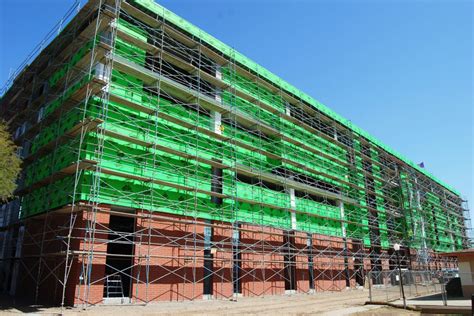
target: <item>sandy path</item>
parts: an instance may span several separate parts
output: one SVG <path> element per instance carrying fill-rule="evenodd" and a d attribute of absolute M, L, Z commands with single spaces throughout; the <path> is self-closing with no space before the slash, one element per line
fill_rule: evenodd
<path fill-rule="evenodd" d="M 132 306 L 128 305 L 116 306 L 99 306 L 91 307 L 86 310 L 79 308 L 70 308 L 63 311 L 64 315 L 78 315 L 82 316 L 91 315 L 110 316 L 127 315 L 142 316 L 155 315 L 269 315 L 294 315 L 317 314 L 338 315 L 348 315 L 353 313 L 368 312 L 380 307 L 377 306 L 363 306 L 368 297 L 368 290 L 349 290 L 340 292 L 322 292 L 309 295 L 305 294 L 260 297 L 240 298 L 236 301 L 225 300 L 173 302 L 166 302 L 149 304 L 145 306 Z M 60 308 L 45 308 L 29 309 L 9 307 L 0 310 L 0 314 L 22 313 L 26 311 L 44 315 L 52 315 L 61 313 Z"/>

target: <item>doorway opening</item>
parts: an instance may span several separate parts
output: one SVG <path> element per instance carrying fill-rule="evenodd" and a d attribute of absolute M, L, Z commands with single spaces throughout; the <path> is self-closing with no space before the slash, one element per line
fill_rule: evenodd
<path fill-rule="evenodd" d="M 112 215 L 110 218 L 109 228 L 111 232 L 109 233 L 108 238 L 109 242 L 107 246 L 107 250 L 105 274 L 104 290 L 103 294 L 105 298 L 130 298 L 132 289 L 131 268 L 133 264 L 133 257 L 134 251 L 133 240 L 133 234 L 136 220 L 132 217 L 128 217 Z"/>

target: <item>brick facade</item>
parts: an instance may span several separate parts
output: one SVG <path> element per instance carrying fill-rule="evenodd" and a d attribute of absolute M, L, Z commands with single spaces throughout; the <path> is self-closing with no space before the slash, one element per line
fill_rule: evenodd
<path fill-rule="evenodd" d="M 181 216 L 140 211 L 130 214 L 112 212 L 105 206 L 95 213 L 87 211 L 76 212 L 73 232 L 71 236 L 72 263 L 65 292 L 65 305 L 104 304 L 104 287 L 106 276 L 106 262 L 111 233 L 109 225 L 112 216 L 128 216 L 133 222 L 133 254 L 130 271 L 130 299 L 132 303 L 143 303 L 157 301 L 184 301 L 204 298 L 205 227 L 212 227 L 212 242 L 209 250 L 212 255 L 212 297 L 216 299 L 228 299 L 234 295 L 233 273 L 236 265 L 241 289 L 239 295 L 248 296 L 279 295 L 290 289 L 294 292 L 305 293 L 316 291 L 337 291 L 356 286 L 357 264 L 364 281 L 365 272 L 370 270 L 372 263 L 366 258 L 357 263 L 355 257 L 344 260 L 343 252 L 344 242 L 342 238 L 299 232 L 284 231 L 280 229 L 240 224 L 237 244 L 233 240 L 235 228 L 230 223 L 216 222 L 207 222 Z M 70 219 L 70 214 L 53 213 L 46 216 L 38 217 L 25 222 L 25 235 L 23 245 L 23 262 L 17 288 L 17 296 L 26 297 L 44 303 L 60 304 L 63 288 L 60 282 L 64 277 L 64 269 L 67 229 Z M 95 222 L 94 240 L 86 232 L 86 227 Z M 387 259 L 380 262 L 382 270 L 388 270 L 393 264 Z M 352 241 L 347 240 L 347 252 L 355 251 Z M 41 249 L 50 255 L 38 258 Z M 37 288 L 35 279 L 39 273 L 41 281 Z M 240 260 L 234 259 L 236 251 L 240 252 Z M 295 278 L 292 289 L 290 278 Z M 85 273 L 86 267 L 90 267 L 89 274 Z M 94 256 L 88 256 L 92 248 Z M 90 282 L 90 286 L 84 286 L 84 282 Z M 286 245 L 292 244 L 291 251 Z M 289 267 L 294 266 L 294 273 Z"/>

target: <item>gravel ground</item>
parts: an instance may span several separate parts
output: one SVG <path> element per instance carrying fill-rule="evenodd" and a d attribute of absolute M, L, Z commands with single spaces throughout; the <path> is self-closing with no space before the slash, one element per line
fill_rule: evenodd
<path fill-rule="evenodd" d="M 125 315 L 241 315 L 307 315 L 311 314 L 336 315 L 401 315 L 419 315 L 414 312 L 405 313 L 405 311 L 396 309 L 370 305 L 364 305 L 368 298 L 368 290 L 359 289 L 339 292 L 323 292 L 309 295 L 305 294 L 260 297 L 240 298 L 236 301 L 224 300 L 173 302 L 163 302 L 150 304 L 143 306 L 122 305 L 118 306 L 93 306 L 85 310 L 79 307 L 62 309 L 54 307 L 49 308 L 29 306 L 14 305 L 5 298 L 1 300 L 0 314 L 10 315 L 20 313 L 29 313 L 45 315 L 57 315 L 62 313 L 66 315 L 78 315 L 82 316 L 89 315 L 112 316 Z"/>

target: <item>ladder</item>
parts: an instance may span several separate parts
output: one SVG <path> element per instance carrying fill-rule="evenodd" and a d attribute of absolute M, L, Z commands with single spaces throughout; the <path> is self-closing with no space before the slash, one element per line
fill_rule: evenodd
<path fill-rule="evenodd" d="M 122 280 L 120 275 L 116 274 L 112 275 L 107 275 L 106 280 L 106 297 L 124 297 L 123 292 Z"/>

